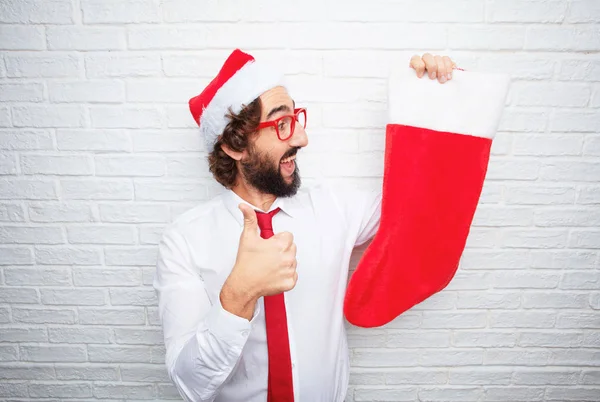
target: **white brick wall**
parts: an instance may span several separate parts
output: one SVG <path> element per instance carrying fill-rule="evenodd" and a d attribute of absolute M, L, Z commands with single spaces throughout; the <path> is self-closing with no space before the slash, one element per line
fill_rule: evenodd
<path fill-rule="evenodd" d="M 480 205 L 459 272 L 448 288 L 380 329 L 349 328 L 352 370 L 348 401 L 600 401 L 600 0 L 345 0 L 274 1 L 210 0 L 1 0 L 0 5 L 0 400 L 164 400 L 179 399 L 164 370 L 162 336 L 151 286 L 158 241 L 165 225 L 185 210 L 221 191 L 208 173 L 204 146 L 188 113 L 187 100 L 201 90 L 234 46 L 282 64 L 289 75 L 295 100 L 308 107 L 311 144 L 299 157 L 306 183 L 324 171 L 340 186 L 380 187 L 386 117 L 385 80 L 389 67 L 404 67 L 412 54 L 426 51 L 450 55 L 462 68 L 510 73 L 513 79 Z"/>

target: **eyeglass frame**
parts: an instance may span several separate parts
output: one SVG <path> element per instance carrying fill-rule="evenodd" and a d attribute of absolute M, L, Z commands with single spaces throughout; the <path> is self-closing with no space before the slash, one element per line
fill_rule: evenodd
<path fill-rule="evenodd" d="M 259 130 L 264 128 L 273 127 L 275 128 L 278 138 L 282 141 L 286 141 L 293 136 L 297 122 L 299 123 L 298 117 L 300 113 L 304 113 L 304 122 L 303 129 L 307 128 L 306 127 L 307 119 L 307 113 L 306 108 L 296 108 L 293 115 L 288 115 L 282 116 L 274 120 L 263 122 L 260 123 L 258 127 Z M 278 126 L 279 122 L 286 118 L 291 118 L 291 123 L 290 132 L 289 136 L 285 138 L 281 138 Z"/>

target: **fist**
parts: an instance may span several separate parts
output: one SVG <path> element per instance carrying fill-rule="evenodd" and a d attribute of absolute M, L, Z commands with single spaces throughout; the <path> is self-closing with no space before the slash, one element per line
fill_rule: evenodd
<path fill-rule="evenodd" d="M 252 208 L 245 204 L 240 204 L 239 208 L 244 216 L 244 226 L 241 234 L 236 262 L 231 274 L 237 282 L 246 288 L 249 293 L 256 297 L 274 295 L 293 289 L 297 281 L 298 277 L 296 270 L 297 263 L 296 258 L 297 249 L 292 234 L 288 232 L 278 233 L 266 240 L 260 237 L 256 214 Z"/>
<path fill-rule="evenodd" d="M 447 56 L 434 56 L 429 53 L 425 53 L 422 57 L 415 55 L 410 59 L 410 67 L 416 70 L 417 75 L 420 79 L 426 73 L 428 74 L 430 79 L 437 79 L 442 84 L 452 79 L 452 71 L 456 68 L 456 64 Z"/>

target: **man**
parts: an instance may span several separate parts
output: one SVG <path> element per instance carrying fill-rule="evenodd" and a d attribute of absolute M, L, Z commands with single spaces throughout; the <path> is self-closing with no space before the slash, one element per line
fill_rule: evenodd
<path fill-rule="evenodd" d="M 227 190 L 217 197 L 186 212 L 167 228 L 160 244 L 155 282 L 164 332 L 168 373 L 183 398 L 190 401 L 262 402 L 266 401 L 341 402 L 345 398 L 349 374 L 348 350 L 343 318 L 343 303 L 352 248 L 368 241 L 377 232 L 381 208 L 381 192 L 336 193 L 327 188 L 317 187 L 300 191 L 300 175 L 295 159 L 297 152 L 309 144 L 305 127 L 308 111 L 296 105 L 277 75 L 245 53 L 236 49 L 225 62 L 220 72 L 202 93 L 190 100 L 190 109 L 200 128 L 208 149 L 210 169 L 214 176 Z M 420 78 L 425 74 L 443 84 L 452 77 L 453 62 L 447 57 L 414 56 L 409 63 Z"/>

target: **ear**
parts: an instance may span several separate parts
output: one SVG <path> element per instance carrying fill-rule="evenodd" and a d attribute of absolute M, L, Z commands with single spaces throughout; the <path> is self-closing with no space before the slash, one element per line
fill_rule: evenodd
<path fill-rule="evenodd" d="M 241 160 L 245 152 L 246 151 L 241 152 L 233 151 L 229 146 L 225 144 L 220 144 L 221 148 L 228 156 L 237 161 Z"/>

